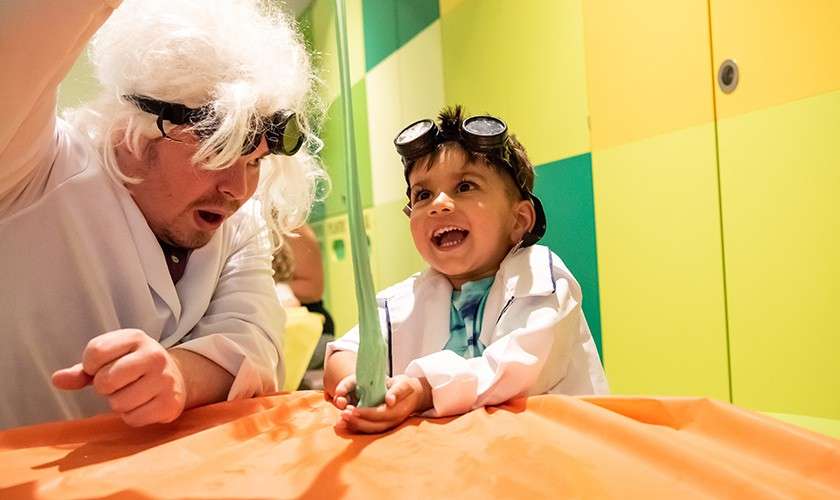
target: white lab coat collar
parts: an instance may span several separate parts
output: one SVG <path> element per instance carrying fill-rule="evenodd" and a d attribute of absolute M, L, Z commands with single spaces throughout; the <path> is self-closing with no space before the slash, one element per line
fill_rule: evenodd
<path fill-rule="evenodd" d="M 145 218 L 128 190 L 124 186 L 115 184 L 115 189 L 128 222 L 130 232 L 135 243 L 133 247 L 142 266 L 149 285 L 160 298 L 165 302 L 172 312 L 177 322 L 180 318 L 181 312 L 181 304 L 164 258 L 159 242 L 150 228 Z"/>
<path fill-rule="evenodd" d="M 412 359 L 442 350 L 450 336 L 450 315 L 452 286 L 446 276 L 430 268 L 414 277 L 383 291 L 380 296 L 386 303 L 388 318 L 386 326 L 391 332 L 384 332 L 396 340 L 391 342 L 394 373 L 400 373 Z M 534 245 L 526 248 L 514 247 L 503 260 L 488 294 L 480 337 L 481 342 L 486 346 L 492 341 L 493 332 L 506 304 L 515 298 L 553 294 L 555 286 L 552 269 L 552 258 L 550 250 L 545 246 Z M 412 331 L 404 330 L 404 325 L 409 325 Z"/>
<path fill-rule="evenodd" d="M 551 252 L 547 246 L 534 245 L 525 248 L 515 247 L 506 257 L 501 264 L 495 280 L 504 283 L 507 297 L 545 296 L 555 292 L 555 279 L 553 271 L 553 260 Z"/>

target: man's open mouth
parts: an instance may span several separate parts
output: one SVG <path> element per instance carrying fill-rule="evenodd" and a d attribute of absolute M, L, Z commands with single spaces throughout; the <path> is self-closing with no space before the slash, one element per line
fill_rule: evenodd
<path fill-rule="evenodd" d="M 448 226 L 435 230 L 431 239 L 435 246 L 442 249 L 448 249 L 460 245 L 466 239 L 469 234 L 468 230 L 455 226 Z"/>
<path fill-rule="evenodd" d="M 224 217 L 223 215 L 219 213 L 202 210 L 197 210 L 198 214 L 201 219 L 209 224 L 216 225 L 221 223 Z"/>

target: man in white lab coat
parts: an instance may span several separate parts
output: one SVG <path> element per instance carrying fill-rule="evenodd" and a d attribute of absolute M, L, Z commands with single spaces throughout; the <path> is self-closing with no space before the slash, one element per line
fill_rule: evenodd
<path fill-rule="evenodd" d="M 229 399 L 249 397 L 276 390 L 282 380 L 280 341 L 284 318 L 274 293 L 271 272 L 272 235 L 302 223 L 323 172 L 309 151 L 317 140 L 306 133 L 305 111 L 313 77 L 304 46 L 284 15 L 263 12 L 251 2 L 179 0 L 89 0 L 33 0 L 0 4 L 0 192 L 0 388 L 0 428 L 115 411 L 131 426 L 173 421 L 188 407 Z M 94 32 L 91 54 L 103 91 L 93 104 L 58 119 L 55 114 L 57 86 Z"/>

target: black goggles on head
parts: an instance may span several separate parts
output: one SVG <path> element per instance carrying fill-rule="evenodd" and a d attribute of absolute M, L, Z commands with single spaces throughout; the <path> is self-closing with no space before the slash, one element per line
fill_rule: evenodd
<path fill-rule="evenodd" d="M 280 154 L 292 156 L 300 149 L 304 141 L 304 136 L 294 112 L 281 110 L 276 113 L 260 124 L 249 134 L 241 149 L 243 156 L 252 153 L 259 145 L 263 136 L 265 136 L 270 154 Z M 128 95 L 123 97 L 137 106 L 140 110 L 157 116 L 157 125 L 163 137 L 168 137 L 162 125 L 164 120 L 176 125 L 196 126 L 207 118 L 210 113 L 208 106 L 197 108 L 190 108 L 182 104 L 162 101 L 143 96 Z M 213 127 L 195 127 L 193 131 L 199 139 L 204 140 L 211 136 L 217 129 Z"/>
<path fill-rule="evenodd" d="M 532 202 L 536 213 L 535 225 L 523 238 L 523 246 L 530 246 L 540 240 L 546 231 L 546 217 L 541 201 L 531 191 L 517 182 L 516 172 L 509 158 L 505 147 L 508 139 L 508 129 L 506 123 L 500 119 L 489 115 L 478 115 L 463 120 L 457 133 L 443 133 L 432 119 L 423 119 L 415 122 L 404 128 L 394 139 L 394 145 L 406 168 L 418 159 L 434 151 L 440 144 L 450 141 L 460 142 L 467 150 L 486 156 L 489 161 L 501 164 L 507 169 L 523 196 Z M 404 212 L 410 216 L 411 209 L 410 205 L 406 205 Z"/>

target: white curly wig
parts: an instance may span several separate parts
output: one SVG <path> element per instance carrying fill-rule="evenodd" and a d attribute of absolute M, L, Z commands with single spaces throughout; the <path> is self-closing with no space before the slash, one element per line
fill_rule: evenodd
<path fill-rule="evenodd" d="M 147 140 L 160 137 L 156 116 L 142 111 L 123 96 L 138 95 L 197 108 L 207 106 L 215 132 L 202 142 L 192 160 L 208 169 L 225 169 L 240 156 L 242 147 L 254 124 L 280 110 L 294 110 L 307 137 L 304 147 L 293 156 L 271 155 L 263 159 L 260 181 L 256 193 L 263 215 L 276 238 L 303 224 L 327 177 L 316 155 L 322 144 L 310 126 L 310 119 L 321 116 L 322 110 L 314 90 L 317 81 L 302 39 L 290 18 L 271 3 L 252 0 L 125 0 L 91 41 L 91 58 L 103 90 L 100 96 L 86 107 L 69 111 L 65 116 L 91 139 L 109 173 L 121 182 L 129 183 L 141 181 L 124 175 L 117 164 L 113 145 L 123 141 L 130 152 L 139 158 Z M 209 123 L 201 122 L 194 127 L 209 127 Z"/>

